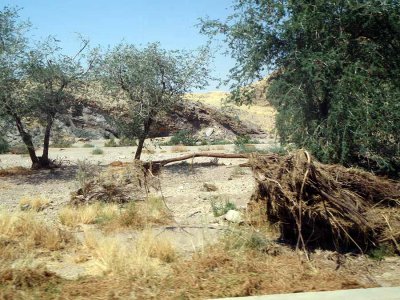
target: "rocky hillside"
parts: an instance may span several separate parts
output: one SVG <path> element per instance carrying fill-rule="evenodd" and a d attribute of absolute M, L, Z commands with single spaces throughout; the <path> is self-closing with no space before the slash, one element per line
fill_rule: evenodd
<path fill-rule="evenodd" d="M 241 120 L 229 111 L 222 108 L 217 108 L 197 101 L 182 100 L 172 109 L 170 113 L 157 120 L 153 126 L 151 133 L 151 137 L 162 137 L 171 135 L 180 130 L 187 130 L 210 141 L 219 139 L 234 140 L 237 135 L 265 135 L 266 133 L 256 125 L 250 122 Z M 77 139 L 106 139 L 114 137 L 118 137 L 118 130 L 113 124 L 111 115 L 120 110 L 114 107 L 101 106 L 101 102 L 89 101 L 80 101 L 68 114 L 62 115 L 56 121 L 54 126 L 53 141 L 58 138 Z M 34 138 L 35 144 L 40 145 L 42 138 L 44 129 L 37 122 L 26 120 L 31 133 Z M 16 129 L 9 131 L 6 137 L 10 145 L 16 145 L 22 143 Z"/>

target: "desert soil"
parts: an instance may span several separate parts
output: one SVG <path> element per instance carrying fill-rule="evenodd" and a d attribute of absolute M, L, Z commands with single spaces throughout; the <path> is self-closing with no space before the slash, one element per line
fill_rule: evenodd
<path fill-rule="evenodd" d="M 173 242 L 180 252 L 188 254 L 208 244 L 216 241 L 227 224 L 220 218 L 214 217 L 211 204 L 213 200 L 233 202 L 239 210 L 244 211 L 256 185 L 250 170 L 239 166 L 246 159 L 225 159 L 213 160 L 209 158 L 197 158 L 192 162 L 176 163 L 165 166 L 158 178 L 166 204 L 173 214 L 174 222 L 171 226 L 163 226 L 153 229 L 156 234 L 163 235 Z M 51 157 L 62 161 L 62 167 L 54 170 L 41 170 L 28 175 L 20 175 L 9 177 L 0 177 L 0 207 L 10 211 L 20 210 L 20 200 L 27 197 L 41 197 L 50 200 L 50 206 L 38 213 L 46 223 L 58 223 L 58 213 L 70 200 L 70 194 L 78 189 L 79 184 L 76 178 L 78 160 L 86 160 L 103 168 L 115 161 L 131 162 L 136 147 L 103 148 L 104 141 L 94 141 L 95 145 L 103 149 L 104 154 L 98 155 L 92 155 L 93 148 L 84 148 L 79 143 L 72 148 L 60 149 L 50 149 Z M 369 274 L 365 276 L 379 286 L 393 286 L 400 285 L 400 261 L 398 257 L 385 259 L 381 262 L 367 262 L 363 257 L 362 265 L 368 264 Z M 148 143 L 148 149 L 142 156 L 142 160 L 156 160 L 179 156 L 190 152 L 205 151 L 232 153 L 234 145 L 186 147 L 185 152 L 171 152 L 172 148 L 167 146 L 157 147 Z M 64 278 L 73 279 L 86 275 L 84 266 L 64 261 L 46 266 Z M 0 156 L 0 168 L 6 168 L 19 166 L 30 167 L 29 158 L 25 155 L 17 155 L 7 154 Z M 132 239 L 134 232 L 121 232 L 117 234 L 123 239 Z M 208 191 L 205 187 L 205 182 L 216 186 L 216 191 Z M 261 148 L 269 145 L 256 145 Z"/>

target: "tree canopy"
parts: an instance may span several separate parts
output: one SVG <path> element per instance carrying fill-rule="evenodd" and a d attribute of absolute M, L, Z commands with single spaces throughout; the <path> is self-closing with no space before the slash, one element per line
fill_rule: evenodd
<path fill-rule="evenodd" d="M 127 116 L 119 124 L 125 134 L 132 137 L 139 137 L 139 144 L 135 156 L 136 160 L 140 158 L 144 141 L 149 133 L 150 127 L 157 118 L 164 113 L 174 108 L 174 103 L 181 99 L 183 95 L 196 88 L 201 88 L 208 84 L 209 74 L 208 64 L 209 60 L 209 53 L 207 47 L 194 51 L 169 51 L 162 49 L 158 43 L 152 43 L 141 49 L 132 45 L 122 43 L 105 52 L 98 64 L 95 73 L 106 91 L 112 91 L 116 100 L 121 92 L 127 100 L 128 108 Z"/>
<path fill-rule="evenodd" d="M 65 113 L 72 103 L 73 97 L 72 92 L 82 86 L 82 81 L 91 65 L 91 60 L 88 64 L 88 68 L 84 69 L 81 62 L 83 52 L 88 45 L 88 41 L 83 40 L 82 48 L 72 57 L 62 54 L 57 40 L 51 37 L 35 46 L 30 45 L 25 33 L 31 25 L 20 21 L 17 9 L 5 7 L 0 13 L 0 116 L 15 124 L 24 143 L 27 148 L 34 168 L 49 167 L 51 163 L 48 156 L 50 137 L 53 124 L 57 115 Z M 43 155 L 38 157 L 30 134 L 25 122 L 27 118 L 34 119 L 45 127 L 43 143 Z"/>
<path fill-rule="evenodd" d="M 204 20 L 202 26 L 202 32 L 211 35 L 223 35 L 237 64 L 231 71 L 234 95 L 239 95 L 243 87 L 273 71 L 269 79 L 268 99 L 277 109 L 277 130 L 283 143 L 292 143 L 311 150 L 323 162 L 337 162 L 347 165 L 359 165 L 371 170 L 399 177 L 400 162 L 400 87 L 400 1 L 356 0 L 313 1 L 303 0 L 237 0 L 234 6 L 235 13 L 225 20 Z"/>

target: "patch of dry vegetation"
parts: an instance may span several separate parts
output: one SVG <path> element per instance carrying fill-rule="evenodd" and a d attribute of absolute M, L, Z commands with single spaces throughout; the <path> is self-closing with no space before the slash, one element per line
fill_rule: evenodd
<path fill-rule="evenodd" d="M 47 198 L 44 198 L 40 196 L 35 196 L 37 197 L 24 197 L 19 200 L 19 205 L 22 211 L 23 210 L 32 210 L 37 211 L 37 212 L 42 210 L 49 206 L 50 202 Z"/>
<path fill-rule="evenodd" d="M 0 169 L 0 177 L 5 177 L 23 175 L 29 175 L 33 173 L 33 170 L 23 167 L 18 166 L 16 167 L 12 167 L 8 168 Z"/>
<path fill-rule="evenodd" d="M 96 204 L 77 206 L 67 206 L 60 210 L 59 215 L 60 222 L 64 225 L 73 227 L 82 224 L 95 224 L 100 222 L 103 220 L 110 220 L 116 218 L 119 214 L 120 208 L 115 204 L 106 204 L 94 203 Z"/>
<path fill-rule="evenodd" d="M 87 205 L 73 206 L 69 206 L 65 207 L 60 211 L 59 216 L 60 222 L 64 225 L 74 227 L 83 224 L 97 224 L 107 231 L 112 231 L 125 228 L 140 229 L 156 225 L 163 225 L 171 223 L 172 219 L 171 215 L 160 197 L 148 197 L 145 201 L 135 202 L 133 201 L 124 205 L 97 203 Z"/>
<path fill-rule="evenodd" d="M 177 258 L 177 254 L 174 248 L 169 241 L 157 238 L 152 234 L 150 230 L 145 230 L 138 235 L 133 241 L 129 242 L 125 241 L 120 238 L 112 236 L 105 236 L 91 232 L 85 232 L 84 245 L 97 261 L 97 265 L 101 267 L 105 273 L 110 273 L 110 275 L 124 275 L 130 277 L 145 277 L 156 274 L 162 275 L 165 270 L 163 263 L 171 263 Z"/>
<path fill-rule="evenodd" d="M 39 249 L 53 251 L 63 249 L 72 239 L 71 235 L 64 231 L 47 226 L 37 218 L 33 212 L 16 212 L 12 213 L 4 211 L 0 211 L 0 262 L 7 265 L 12 263 L 15 259 L 24 257 L 30 255 Z"/>
<path fill-rule="evenodd" d="M 173 147 L 172 145 L 170 151 L 174 153 L 187 152 L 189 151 L 188 147 L 184 145 L 174 145 Z"/>

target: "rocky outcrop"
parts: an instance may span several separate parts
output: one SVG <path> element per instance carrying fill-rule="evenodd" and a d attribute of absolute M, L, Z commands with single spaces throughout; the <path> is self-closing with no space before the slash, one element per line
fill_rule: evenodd
<path fill-rule="evenodd" d="M 176 104 L 170 113 L 157 119 L 152 127 L 150 137 L 159 137 L 172 135 L 179 130 L 186 130 L 192 132 L 203 139 L 211 141 L 219 139 L 233 140 L 238 135 L 256 135 L 265 134 L 256 125 L 244 122 L 224 111 L 204 104 L 200 102 L 194 102 L 185 100 Z M 78 104 L 71 109 L 68 114 L 64 114 L 58 117 L 54 124 L 52 138 L 60 137 L 89 140 L 118 137 L 118 130 L 113 124 L 111 115 L 118 113 L 122 110 L 104 109 L 95 102 L 87 102 Z M 34 139 L 34 143 L 38 146 L 42 143 L 44 131 L 44 128 L 38 122 L 27 120 L 25 121 Z M 19 144 L 22 142 L 15 127 L 7 133 L 6 138 L 11 145 Z"/>

